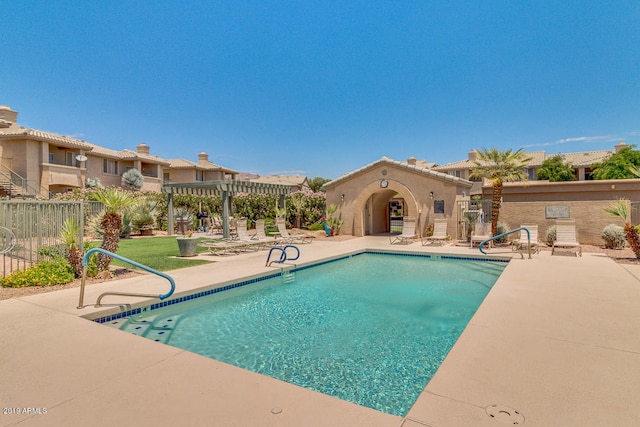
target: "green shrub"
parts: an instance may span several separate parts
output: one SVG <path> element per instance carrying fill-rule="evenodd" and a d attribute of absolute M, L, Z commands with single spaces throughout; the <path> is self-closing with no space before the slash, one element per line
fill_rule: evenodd
<path fill-rule="evenodd" d="M 556 238 L 556 225 L 552 225 L 547 228 L 546 235 L 546 242 L 550 247 L 555 242 Z"/>
<path fill-rule="evenodd" d="M 57 259 L 62 258 L 63 260 L 66 256 L 66 251 L 63 245 L 52 245 L 50 246 L 42 246 L 38 248 L 37 252 L 40 260 L 45 257 L 51 259 Z"/>
<path fill-rule="evenodd" d="M 15 272 L 1 280 L 0 283 L 5 287 L 12 287 L 17 288 L 31 286 L 47 286 L 61 284 L 66 284 L 71 282 L 75 279 L 75 275 L 73 269 L 67 260 L 60 260 L 54 261 L 45 261 L 35 264 L 26 270 Z"/>
<path fill-rule="evenodd" d="M 308 230 L 313 231 L 324 230 L 324 222 L 319 222 L 321 223 L 315 223 L 308 226 Z"/>
<path fill-rule="evenodd" d="M 623 249 L 626 244 L 626 238 L 624 228 L 618 225 L 610 224 L 603 229 L 601 236 L 605 244 L 605 248 L 612 249 Z"/>
<path fill-rule="evenodd" d="M 98 272 L 97 259 L 97 255 L 98 254 L 94 253 L 89 256 L 87 264 L 87 277 L 93 277 L 97 276 Z M 91 248 L 99 247 L 99 245 L 94 242 L 84 242 L 84 253 L 88 252 Z"/>
<path fill-rule="evenodd" d="M 496 231 L 497 235 L 503 234 L 504 233 L 510 230 L 510 225 L 505 222 L 501 222 L 501 221 L 497 223 Z M 507 243 L 509 239 L 509 236 L 504 236 L 496 240 L 497 243 Z"/>

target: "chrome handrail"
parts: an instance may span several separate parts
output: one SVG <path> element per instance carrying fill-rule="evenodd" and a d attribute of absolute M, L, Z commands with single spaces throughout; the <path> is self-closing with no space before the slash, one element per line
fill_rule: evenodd
<path fill-rule="evenodd" d="M 483 254 L 488 255 L 482 248 L 484 244 L 494 240 L 496 240 L 513 233 L 522 230 L 526 231 L 528 244 L 527 243 L 528 253 L 528 258 L 531 259 L 531 238 L 530 231 L 525 227 L 519 227 L 519 228 L 512 230 L 506 232 L 495 236 L 485 240 L 480 243 L 478 247 L 479 251 Z M 520 253 L 523 258 L 524 258 L 521 252 L 516 252 Z"/>
<path fill-rule="evenodd" d="M 103 292 L 98 298 L 94 307 L 101 307 L 101 301 L 104 296 L 109 295 L 132 296 L 136 297 L 159 298 L 160 300 L 164 300 L 172 295 L 175 289 L 175 282 L 170 276 L 151 268 L 101 248 L 92 248 L 85 253 L 82 263 L 83 267 L 82 281 L 81 282 L 79 304 L 77 309 L 81 309 L 84 308 L 83 302 L 84 298 L 84 292 L 86 281 L 86 276 L 89 256 L 95 252 L 99 252 L 111 257 L 127 263 L 164 278 L 170 282 L 171 288 L 168 293 L 159 295 L 151 294 L 130 293 L 122 292 Z"/>

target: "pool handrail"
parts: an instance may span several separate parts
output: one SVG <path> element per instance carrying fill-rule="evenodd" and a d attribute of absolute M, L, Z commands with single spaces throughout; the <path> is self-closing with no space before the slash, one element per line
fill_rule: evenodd
<path fill-rule="evenodd" d="M 83 268 L 82 279 L 80 289 L 80 293 L 78 309 L 84 308 L 83 300 L 86 281 L 86 276 L 89 256 L 96 252 L 102 253 L 108 256 L 130 264 L 134 266 L 164 278 L 170 282 L 171 287 L 168 293 L 158 295 L 154 294 L 148 294 L 121 292 L 103 292 L 98 298 L 94 307 L 101 307 L 101 301 L 104 296 L 109 295 L 131 296 L 136 297 L 157 298 L 163 300 L 171 296 L 175 290 L 175 281 L 168 275 L 146 266 L 101 248 L 92 248 L 85 253 L 82 262 Z"/>
<path fill-rule="evenodd" d="M 297 260 L 300 256 L 300 251 L 298 247 L 294 245 L 287 244 L 283 246 L 274 246 L 270 248 L 267 258 L 265 266 L 269 266 L 273 263 L 279 263 L 281 264 L 288 260 L 292 261 Z M 288 258 L 286 251 L 287 248 L 294 248 L 297 252 L 295 258 Z M 274 260 L 270 261 L 271 255 L 275 249 L 281 251 L 280 257 L 278 260 Z"/>
<path fill-rule="evenodd" d="M 528 259 L 532 259 L 531 252 L 531 238 L 530 231 L 525 227 L 519 227 L 519 228 L 508 231 L 492 237 L 481 242 L 478 247 L 479 251 L 483 254 L 488 255 L 483 249 L 483 245 L 491 241 L 499 239 L 515 232 L 523 230 L 526 231 L 528 244 L 527 243 L 528 253 Z M 525 259 L 521 252 L 516 252 L 521 254 L 522 258 Z"/>

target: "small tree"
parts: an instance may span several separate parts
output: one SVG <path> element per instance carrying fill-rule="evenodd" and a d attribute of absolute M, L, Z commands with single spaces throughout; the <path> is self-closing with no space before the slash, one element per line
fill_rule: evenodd
<path fill-rule="evenodd" d="M 541 180 L 549 180 L 550 182 L 571 181 L 576 180 L 574 171 L 569 162 L 564 162 L 560 155 L 555 155 L 545 160 L 536 172 L 537 178 Z"/>
<path fill-rule="evenodd" d="M 594 180 L 617 179 L 628 179 L 636 177 L 630 169 L 640 167 L 640 151 L 636 150 L 634 144 L 621 149 L 617 152 L 602 162 L 592 165 L 592 176 Z"/>
<path fill-rule="evenodd" d="M 76 277 L 81 277 L 83 268 L 82 263 L 83 257 L 84 255 L 82 250 L 80 250 L 80 240 L 79 238 L 81 230 L 80 224 L 74 218 L 67 218 L 63 224 L 61 230 L 60 235 L 66 250 L 66 258 L 73 269 L 74 273 Z"/>
<path fill-rule="evenodd" d="M 320 177 L 315 177 L 310 180 L 309 181 L 309 186 L 313 192 L 325 191 L 323 189 L 324 184 L 331 181 L 332 180 Z"/>
<path fill-rule="evenodd" d="M 113 253 L 117 251 L 120 238 L 120 231 L 122 224 L 122 211 L 127 208 L 135 204 L 136 199 L 132 194 L 114 187 L 107 187 L 109 188 L 99 189 L 93 193 L 93 199 L 100 202 L 104 205 L 105 211 L 100 223 L 104 233 L 101 248 Z M 107 271 L 112 258 L 103 254 L 99 254 L 98 259 L 98 271 L 103 272 Z"/>
<path fill-rule="evenodd" d="M 492 234 L 496 235 L 502 196 L 502 188 L 504 182 L 525 181 L 527 178 L 523 171 L 526 167 L 527 163 L 531 160 L 522 149 L 515 151 L 510 150 L 501 151 L 494 147 L 491 149 L 482 148 L 478 153 L 478 160 L 474 162 L 474 167 L 471 171 L 471 178 L 477 178 L 488 179 L 493 188 L 491 217 L 492 229 Z"/>

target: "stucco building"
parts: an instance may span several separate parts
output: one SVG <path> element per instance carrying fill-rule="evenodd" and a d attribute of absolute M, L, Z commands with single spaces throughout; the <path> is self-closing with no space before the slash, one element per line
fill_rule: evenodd
<path fill-rule="evenodd" d="M 335 204 L 338 208 L 335 215 L 345 222 L 340 232 L 357 236 L 385 233 L 391 231 L 393 217 L 411 216 L 417 219 L 417 231 L 421 233 L 428 224 L 432 224 L 434 218 L 447 218 L 449 228 L 453 234 L 457 226 L 456 202 L 467 197 L 472 186 L 470 181 L 431 169 L 428 163 L 411 158 L 404 162 L 383 158 L 342 176 L 326 184 L 327 204 Z"/>
<path fill-rule="evenodd" d="M 181 159 L 165 159 L 151 154 L 149 146 L 143 143 L 136 146 L 136 150 L 114 150 L 78 139 L 24 127 L 18 124 L 18 113 L 7 106 L 0 106 L 0 195 L 12 197 L 30 197 L 39 196 L 47 199 L 52 193 L 58 193 L 77 188 L 84 188 L 88 179 L 98 179 L 103 186 L 122 186 L 122 174 L 131 169 L 137 169 L 145 179 L 141 190 L 159 192 L 166 181 L 175 183 L 235 179 L 238 172 L 209 162 L 207 153 L 199 153 L 197 162 Z"/>

